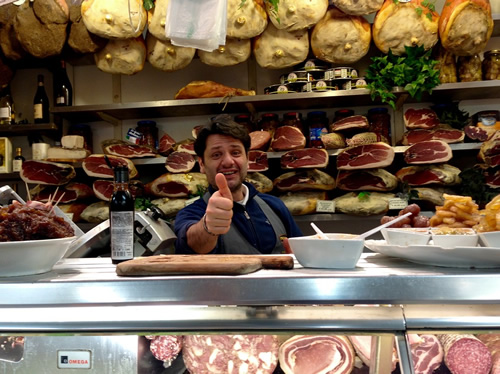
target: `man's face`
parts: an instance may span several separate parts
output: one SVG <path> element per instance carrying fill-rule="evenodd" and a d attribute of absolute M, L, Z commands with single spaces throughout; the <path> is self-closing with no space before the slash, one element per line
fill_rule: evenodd
<path fill-rule="evenodd" d="M 215 134 L 208 137 L 206 143 L 206 148 L 204 154 L 204 160 L 199 159 L 200 167 L 201 172 L 206 174 L 209 184 L 216 188 L 215 177 L 217 173 L 221 173 L 225 175 L 229 188 L 233 194 L 240 191 L 243 181 L 247 177 L 248 159 L 242 142 L 230 136 Z"/>

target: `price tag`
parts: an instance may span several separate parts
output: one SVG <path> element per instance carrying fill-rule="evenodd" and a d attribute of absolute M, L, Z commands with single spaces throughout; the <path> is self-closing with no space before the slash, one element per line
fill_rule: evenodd
<path fill-rule="evenodd" d="M 186 200 L 185 205 L 186 206 L 187 206 L 193 203 L 201 197 L 199 196 Z"/>
<path fill-rule="evenodd" d="M 331 200 L 318 200 L 316 206 L 316 212 L 321 213 L 335 213 L 335 202 Z"/>
<path fill-rule="evenodd" d="M 401 209 L 399 210 L 406 208 L 408 205 L 408 201 L 400 198 L 391 198 L 393 199 L 389 199 L 388 204 L 389 202 L 389 208 L 390 210 L 397 209 Z"/>

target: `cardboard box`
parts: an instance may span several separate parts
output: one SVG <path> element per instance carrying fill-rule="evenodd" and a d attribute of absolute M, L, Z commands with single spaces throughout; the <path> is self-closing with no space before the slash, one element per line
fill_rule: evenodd
<path fill-rule="evenodd" d="M 0 137 L 0 173 L 11 173 L 12 171 L 12 145 L 10 139 L 6 137 Z"/>

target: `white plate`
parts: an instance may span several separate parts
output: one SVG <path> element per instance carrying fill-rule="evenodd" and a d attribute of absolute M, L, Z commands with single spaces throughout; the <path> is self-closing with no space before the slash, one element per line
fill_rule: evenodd
<path fill-rule="evenodd" d="M 500 267 L 500 248 L 494 247 L 466 247 L 444 248 L 432 245 L 424 245 L 400 246 L 387 244 L 385 240 L 365 240 L 365 246 L 372 251 L 390 256 L 404 259 L 413 262 L 428 265 L 467 268 L 473 267 L 478 268 L 495 268 Z"/>

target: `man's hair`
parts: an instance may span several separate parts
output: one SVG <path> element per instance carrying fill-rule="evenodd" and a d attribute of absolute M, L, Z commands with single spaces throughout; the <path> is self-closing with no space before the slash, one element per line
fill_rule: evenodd
<path fill-rule="evenodd" d="M 236 122 L 228 114 L 221 114 L 212 118 L 210 124 L 202 129 L 195 140 L 194 149 L 197 155 L 202 159 L 203 159 L 207 138 L 211 135 L 217 134 L 230 136 L 242 142 L 242 143 L 247 154 L 250 147 L 250 137 L 245 127 Z"/>

